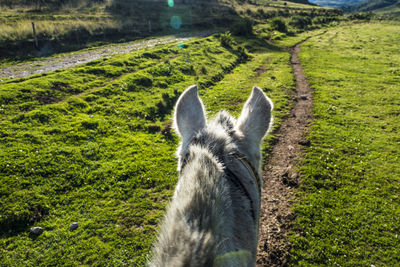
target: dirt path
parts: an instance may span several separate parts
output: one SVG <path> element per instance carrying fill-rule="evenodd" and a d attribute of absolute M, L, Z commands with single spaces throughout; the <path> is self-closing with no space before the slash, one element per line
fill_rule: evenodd
<path fill-rule="evenodd" d="M 258 255 L 257 262 L 257 266 L 285 266 L 289 265 L 290 256 L 289 252 L 290 248 L 290 244 L 287 239 L 288 231 L 294 216 L 291 209 L 294 198 L 293 188 L 298 187 L 299 175 L 296 171 L 296 165 L 301 156 L 302 146 L 308 145 L 305 138 L 309 124 L 312 120 L 312 92 L 303 72 L 298 56 L 300 49 L 301 42 L 294 47 L 288 49 L 291 53 L 291 63 L 296 81 L 296 92 L 292 95 L 293 105 L 290 116 L 283 122 L 276 135 L 280 137 L 274 146 L 267 162 L 265 166 L 263 179 L 264 181 L 261 208 Z"/>
<path fill-rule="evenodd" d="M 14 78 L 25 77 L 34 74 L 43 73 L 52 71 L 63 68 L 69 68 L 111 55 L 131 52 L 133 50 L 141 49 L 171 42 L 177 42 L 177 43 L 186 41 L 193 37 L 202 37 L 210 35 L 214 33 L 213 31 L 205 31 L 207 32 L 185 33 L 175 36 L 168 36 L 145 40 L 134 41 L 121 44 L 116 44 L 99 47 L 76 52 L 63 54 L 44 59 L 26 63 L 17 64 L 5 67 L 0 67 L 0 78 Z"/>

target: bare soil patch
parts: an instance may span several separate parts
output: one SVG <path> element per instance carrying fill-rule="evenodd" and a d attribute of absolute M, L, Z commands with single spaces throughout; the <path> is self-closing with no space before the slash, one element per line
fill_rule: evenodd
<path fill-rule="evenodd" d="M 262 65 L 260 66 L 253 71 L 257 73 L 257 76 L 259 76 L 267 71 L 267 70 L 266 66 Z"/>
<path fill-rule="evenodd" d="M 288 235 L 291 224 L 294 218 L 291 208 L 294 198 L 294 194 L 293 189 L 299 185 L 299 175 L 296 169 L 296 165 L 301 157 L 302 146 L 309 145 L 306 139 L 308 126 L 312 120 L 312 92 L 303 72 L 298 56 L 300 49 L 301 42 L 294 47 L 288 49 L 291 53 L 291 63 L 296 81 L 296 92 L 292 95 L 293 105 L 289 118 L 287 117 L 276 134 L 280 137 L 276 144 L 273 147 L 267 163 L 264 167 L 263 182 L 263 188 L 261 208 L 259 236 L 259 242 L 257 262 L 257 266 L 288 266 L 290 262 L 290 244 L 288 240 Z"/>

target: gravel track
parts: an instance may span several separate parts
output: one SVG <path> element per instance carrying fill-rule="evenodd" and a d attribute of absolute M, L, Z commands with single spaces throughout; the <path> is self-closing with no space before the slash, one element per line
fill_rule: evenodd
<path fill-rule="evenodd" d="M 216 32 L 206 31 L 208 32 L 193 33 L 185 33 L 174 36 L 167 36 L 156 38 L 129 42 L 120 44 L 116 44 L 93 48 L 81 51 L 52 56 L 53 57 L 36 60 L 33 62 L 17 64 L 5 67 L 0 67 L 0 78 L 18 78 L 25 77 L 30 75 L 44 73 L 54 71 L 60 69 L 70 68 L 79 65 L 87 63 L 94 60 L 113 55 L 127 53 L 135 50 L 153 47 L 157 45 L 175 42 L 178 43 L 186 41 L 194 37 L 206 37 Z"/>

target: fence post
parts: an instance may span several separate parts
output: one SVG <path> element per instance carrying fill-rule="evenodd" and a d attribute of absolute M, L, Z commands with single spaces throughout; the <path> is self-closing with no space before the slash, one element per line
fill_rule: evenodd
<path fill-rule="evenodd" d="M 39 49 L 37 36 L 36 33 L 35 26 L 34 22 L 32 22 L 32 26 L 34 38 L 35 42 L 34 45 L 36 49 Z"/>

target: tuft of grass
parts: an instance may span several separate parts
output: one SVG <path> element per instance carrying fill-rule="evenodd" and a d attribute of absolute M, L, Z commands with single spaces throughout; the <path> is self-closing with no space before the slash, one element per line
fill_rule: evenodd
<path fill-rule="evenodd" d="M 293 264 L 303 266 L 337 265 L 342 266 L 396 266 L 400 260 L 399 224 L 400 208 L 400 167 L 399 163 L 400 147 L 399 131 L 400 97 L 400 58 L 398 52 L 400 48 L 400 27 L 398 23 L 362 23 L 332 28 L 322 35 L 316 36 L 303 44 L 300 58 L 311 86 L 314 90 L 314 113 L 315 119 L 309 135 L 310 145 L 306 150 L 301 168 L 303 180 L 298 194 L 299 200 L 294 209 L 296 215 L 295 230 L 291 239 L 293 246 L 291 251 Z"/>

